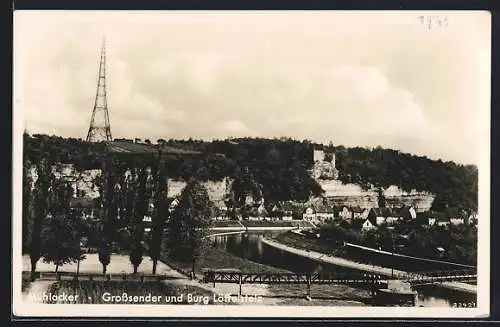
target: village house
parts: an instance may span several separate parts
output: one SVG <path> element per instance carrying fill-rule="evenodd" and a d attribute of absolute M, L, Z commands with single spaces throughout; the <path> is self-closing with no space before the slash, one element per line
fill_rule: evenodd
<path fill-rule="evenodd" d="M 365 219 L 368 217 L 369 211 L 368 209 L 363 209 L 358 206 L 352 206 L 351 209 L 353 219 Z"/>
<path fill-rule="evenodd" d="M 174 199 L 170 199 L 166 201 L 170 202 L 169 205 L 169 209 L 168 209 L 171 214 L 175 209 L 179 203 L 179 202 L 178 198 L 172 198 Z"/>
<path fill-rule="evenodd" d="M 229 218 L 227 214 L 227 211 L 225 211 L 217 207 L 214 207 L 213 210 L 213 219 L 218 220 L 229 220 Z"/>
<path fill-rule="evenodd" d="M 334 216 L 333 208 L 329 206 L 326 204 L 319 204 L 314 207 L 314 210 L 316 215 L 315 220 L 318 221 L 324 222 L 333 220 Z"/>
<path fill-rule="evenodd" d="M 260 204 L 256 203 L 254 203 L 254 205 L 249 208 L 248 216 L 248 220 L 253 221 L 259 221 L 263 220 L 268 217 L 268 212 L 264 205 L 264 202 L 260 202 Z"/>
<path fill-rule="evenodd" d="M 407 221 L 411 220 L 416 219 L 417 215 L 417 213 L 414 207 L 412 206 L 402 206 L 398 211 L 398 216 L 402 219 Z"/>
<path fill-rule="evenodd" d="M 460 212 L 457 208 L 446 208 L 446 210 L 445 212 L 449 219 L 451 224 L 453 225 L 457 225 L 464 224 L 465 222 L 465 215 Z"/>
<path fill-rule="evenodd" d="M 371 208 L 367 218 L 371 219 L 371 222 L 378 226 L 384 223 L 392 224 L 395 221 L 397 221 L 397 217 L 394 217 L 394 215 L 390 209 L 386 207 L 381 207 L 383 208 Z"/>
<path fill-rule="evenodd" d="M 418 212 L 416 216 L 416 221 L 419 225 L 424 226 L 430 226 L 429 219 L 429 211 L 425 211 L 423 212 Z"/>
<path fill-rule="evenodd" d="M 253 196 L 251 195 L 246 195 L 245 198 L 245 205 L 252 205 L 254 202 Z"/>
<path fill-rule="evenodd" d="M 292 205 L 289 203 L 287 202 L 282 205 L 282 220 L 287 221 L 289 221 L 293 219 L 293 215 L 294 209 Z"/>
<path fill-rule="evenodd" d="M 346 206 L 343 206 L 341 211 L 339 213 L 339 218 L 341 218 L 347 220 L 352 219 L 353 215 L 353 214 L 350 208 Z"/>
<path fill-rule="evenodd" d="M 369 215 L 365 220 L 362 225 L 361 228 L 362 231 L 366 231 L 376 229 L 377 227 L 376 217 L 372 215 L 371 216 Z"/>
<path fill-rule="evenodd" d="M 450 223 L 450 219 L 448 215 L 444 212 L 430 212 L 429 219 L 429 225 L 434 226 L 432 225 L 441 226 L 448 226 Z"/>
<path fill-rule="evenodd" d="M 228 210 L 227 206 L 223 200 L 218 200 L 213 202 L 214 208 L 213 207 L 214 218 L 217 220 L 227 220 L 229 219 L 228 214 Z"/>
<path fill-rule="evenodd" d="M 303 220 L 305 220 L 312 221 L 316 219 L 316 215 L 313 207 L 311 206 L 310 206 L 306 208 L 304 213 L 303 214 Z"/>
<path fill-rule="evenodd" d="M 477 214 L 476 212 L 472 212 L 469 216 L 467 220 L 468 224 L 473 225 L 477 225 L 477 221 L 478 219 Z"/>
<path fill-rule="evenodd" d="M 460 225 L 465 223 L 465 219 L 463 218 L 458 217 L 454 218 L 450 218 L 450 223 L 453 225 Z"/>
<path fill-rule="evenodd" d="M 269 217 L 280 218 L 282 217 L 283 213 L 282 205 L 278 202 L 276 203 L 267 203 L 266 208 L 269 214 Z"/>

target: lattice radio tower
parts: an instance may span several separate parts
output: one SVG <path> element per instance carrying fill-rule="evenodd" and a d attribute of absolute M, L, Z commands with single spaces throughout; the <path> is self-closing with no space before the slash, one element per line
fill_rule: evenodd
<path fill-rule="evenodd" d="M 107 104 L 106 89 L 106 75 L 105 58 L 106 60 L 105 51 L 105 38 L 102 45 L 100 60 L 98 80 L 96 96 L 89 128 L 86 139 L 87 142 L 112 141 L 112 137 Z"/>

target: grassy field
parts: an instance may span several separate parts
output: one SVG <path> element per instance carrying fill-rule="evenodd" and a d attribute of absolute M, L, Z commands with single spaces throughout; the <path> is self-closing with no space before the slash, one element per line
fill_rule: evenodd
<path fill-rule="evenodd" d="M 318 252 L 325 253 L 337 256 L 341 254 L 341 249 L 332 249 L 332 245 L 322 243 L 320 239 L 317 239 L 296 234 L 296 233 L 289 232 L 287 233 L 283 233 L 276 236 L 272 238 L 283 244 L 291 246 L 300 249 L 310 250 Z"/>
<path fill-rule="evenodd" d="M 49 293 L 59 295 L 68 294 L 79 295 L 76 301 L 51 301 L 48 303 L 56 303 L 60 304 L 73 303 L 85 304 L 89 303 L 96 304 L 195 304 L 194 300 L 189 302 L 188 293 L 199 298 L 205 297 L 211 304 L 213 300 L 213 293 L 205 289 L 189 285 L 171 284 L 156 282 L 149 282 L 141 283 L 126 281 L 81 281 L 59 281 L 51 286 Z M 104 296 L 107 293 L 114 296 L 120 296 L 126 293 L 127 297 L 118 299 Z M 145 298 L 149 295 L 157 297 L 156 301 L 151 299 Z M 141 300 L 141 296 L 145 297 Z M 167 302 L 166 298 L 170 299 Z"/>

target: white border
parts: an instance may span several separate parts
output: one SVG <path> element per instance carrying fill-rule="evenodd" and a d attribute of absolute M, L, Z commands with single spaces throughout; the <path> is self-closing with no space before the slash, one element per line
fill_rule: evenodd
<path fill-rule="evenodd" d="M 20 79 L 22 67 L 22 50 L 20 53 L 16 32 L 20 27 L 15 11 L 14 16 L 14 46 L 13 69 L 14 74 L 13 115 L 13 234 L 13 272 L 13 287 L 12 292 L 13 314 L 17 316 L 48 317 L 153 317 L 173 318 L 178 317 L 256 317 L 311 318 L 315 317 L 328 318 L 410 318 L 415 317 L 438 318 L 456 318 L 487 317 L 489 313 L 490 299 L 490 170 L 490 111 L 491 105 L 490 101 L 491 51 L 485 55 L 482 67 L 477 67 L 485 74 L 482 98 L 486 100 L 482 106 L 480 121 L 482 131 L 479 149 L 480 163 L 479 167 L 478 254 L 478 295 L 476 308 L 429 308 L 355 307 L 283 306 L 279 305 L 269 306 L 223 306 L 215 305 L 205 306 L 183 305 L 94 305 L 42 304 L 29 304 L 23 301 L 21 291 L 21 280 L 22 264 L 21 245 L 22 171 L 22 134 L 25 127 L 22 112 L 22 83 Z M 491 25 L 491 14 L 487 12 L 474 12 L 479 15 Z M 362 11 L 355 11 L 356 14 L 367 13 Z M 436 12 L 425 12 L 425 14 L 432 14 Z M 413 12 L 417 15 L 423 12 Z M 491 30 L 488 38 L 491 40 Z M 396 14 L 402 12 L 390 12 Z"/>

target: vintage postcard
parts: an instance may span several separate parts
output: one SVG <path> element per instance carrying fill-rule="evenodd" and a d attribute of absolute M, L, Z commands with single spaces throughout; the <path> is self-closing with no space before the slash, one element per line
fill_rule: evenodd
<path fill-rule="evenodd" d="M 14 109 L 13 314 L 24 317 L 332 317 L 486 317 L 489 313 L 490 103 L 491 19 L 490 12 L 340 11 L 178 11 L 148 12 L 50 11 L 19 11 L 14 13 Z"/>

